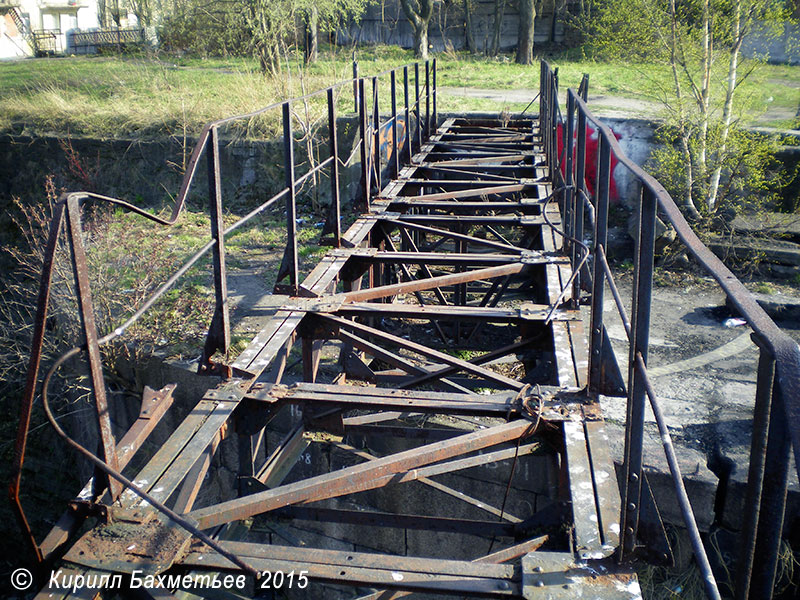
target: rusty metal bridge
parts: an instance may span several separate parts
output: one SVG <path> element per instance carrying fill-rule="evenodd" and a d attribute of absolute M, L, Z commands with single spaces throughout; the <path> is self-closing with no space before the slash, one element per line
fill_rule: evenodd
<path fill-rule="evenodd" d="M 221 127 L 247 115 L 209 124 L 200 136 L 171 219 L 162 219 L 120 200 L 89 193 L 66 194 L 57 205 L 45 263 L 11 494 L 21 526 L 41 566 L 41 598 L 145 597 L 150 598 L 270 597 L 275 592 L 303 597 L 394 598 L 415 594 L 523 598 L 641 598 L 634 561 L 669 563 L 671 555 L 643 469 L 643 427 L 647 402 L 655 415 L 692 546 L 709 598 L 720 597 L 690 506 L 669 434 L 646 373 L 656 214 L 673 224 L 687 249 L 712 275 L 754 330 L 754 342 L 761 348 L 750 471 L 736 593 L 739 598 L 771 598 L 783 521 L 791 448 L 800 449 L 797 424 L 800 360 L 797 346 L 776 327 L 739 282 L 697 239 L 664 189 L 624 155 L 614 136 L 586 107 L 587 77 L 560 110 L 557 73 L 542 63 L 538 115 L 438 116 L 435 60 L 353 80 L 258 111 L 282 111 L 285 187 L 232 226 L 224 227 L 219 149 Z M 221 376 L 153 455 L 132 459 L 172 405 L 174 385 L 144 392 L 140 416 L 120 438 L 113 435 L 99 348 L 119 337 L 207 253 L 212 255 L 216 300 L 199 372 Z M 130 318 L 111 332 L 97 332 L 82 234 L 82 204 L 109 202 L 167 228 L 178 220 L 204 154 L 206 158 L 212 229 L 209 241 Z M 229 364 L 213 359 L 231 345 L 224 237 L 277 203 L 286 204 L 287 242 L 275 292 L 280 305 L 243 352 Z M 33 538 L 20 498 L 21 476 L 34 401 L 39 396 L 56 431 L 97 469 L 43 542 Z M 639 179 L 642 189 L 630 318 L 610 271 L 605 251 L 613 159 Z M 61 230 L 66 230 L 84 339 L 39 377 L 53 260 Z M 101 445 L 97 453 L 82 447 L 63 431 L 49 409 L 47 389 L 53 372 L 76 355 L 87 360 Z M 297 197 L 301 184 L 330 180 L 330 211 L 322 234 L 333 247 L 304 279 L 298 267 Z M 342 233 L 340 169 L 344 163 L 337 135 L 337 97 L 352 88 L 358 124 L 360 188 L 353 202 L 360 216 Z M 316 99 L 328 107 L 323 158 L 311 166 L 294 132 L 296 108 Z M 213 459 L 226 438 L 235 438 L 239 465 L 237 485 L 212 502 L 199 503 Z M 627 396 L 624 459 L 617 468 L 610 453 L 602 403 L 603 396 Z M 621 376 L 602 320 L 605 301 L 614 301 L 628 336 L 630 372 Z M 359 551 L 332 549 L 322 536 L 302 540 L 282 529 L 279 522 L 333 527 Z M 449 476 L 487 465 L 498 466 L 501 478 L 460 489 Z M 377 530 L 393 531 L 406 539 L 404 552 L 364 551 Z M 599 132 L 597 172 L 587 187 L 587 123 Z M 297 461 L 310 447 L 329 454 L 328 469 L 300 469 Z M 522 518 L 513 514 L 509 500 L 528 494 L 540 498 Z M 301 346 L 302 377 L 287 376 L 292 349 Z M 542 480 L 527 489 L 514 478 L 524 467 Z M 416 553 L 408 551 L 408 532 L 421 532 Z M 319 366 L 332 353 L 339 366 L 335 374 Z M 382 115 L 379 91 L 388 78 L 390 92 Z M 424 489 L 422 503 L 411 498 Z"/>

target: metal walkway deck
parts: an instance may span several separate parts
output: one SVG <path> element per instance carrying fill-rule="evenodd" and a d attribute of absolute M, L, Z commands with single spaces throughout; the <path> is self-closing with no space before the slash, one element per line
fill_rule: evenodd
<path fill-rule="evenodd" d="M 302 297 L 290 297 L 232 365 L 233 377 L 207 394 L 162 448 L 132 479 L 151 495 L 206 530 L 281 509 L 295 519 L 362 523 L 364 528 L 381 527 L 460 530 L 449 514 L 416 515 L 350 512 L 321 506 L 319 502 L 389 485 L 400 499 L 412 481 L 437 481 L 429 478 L 500 460 L 520 462 L 539 447 L 542 436 L 552 438 L 565 486 L 557 499 L 573 507 L 563 516 L 558 501 L 513 527 L 507 520 L 471 520 L 468 535 L 497 536 L 498 552 L 476 556 L 474 562 L 242 542 L 221 534 L 220 544 L 256 571 L 305 573 L 313 587 L 319 581 L 385 589 L 503 597 L 552 598 L 588 594 L 592 597 L 638 598 L 636 579 L 627 573 L 617 574 L 609 560 L 619 543 L 619 498 L 613 464 L 607 454 L 600 406 L 583 392 L 587 377 L 587 345 L 578 309 L 561 307 L 569 299 L 571 266 L 561 249 L 559 207 L 552 199 L 537 123 L 531 119 L 509 120 L 447 119 L 406 168 L 371 201 L 371 208 L 343 236 L 343 248 L 330 251 L 300 286 Z M 238 572 L 242 569 L 165 520 L 145 501 L 128 490 L 109 524 L 99 524 L 75 542 L 64 557 L 64 569 L 149 573 L 211 568 Z M 397 436 L 407 444 L 407 417 L 420 414 L 474 417 L 480 426 L 435 428 L 428 440 L 425 427 L 413 432 L 427 443 L 381 457 L 351 448 L 362 463 L 281 484 L 310 442 L 346 448 L 342 440 L 372 435 Z M 246 435 L 240 471 L 241 497 L 201 508 L 192 505 L 225 430 Z M 294 405 L 284 439 L 262 456 L 266 425 L 288 405 Z M 303 382 L 281 383 L 287 357 L 294 343 L 302 344 Z M 334 343 L 343 369 L 332 381 L 319 373 L 320 356 Z M 548 530 L 557 533 L 564 522 L 573 530 L 562 549 L 548 542 Z M 545 364 L 527 375 L 519 356 L 529 365 Z M 170 394 L 164 389 L 154 397 L 154 408 Z M 504 364 L 524 370 L 504 373 Z"/>
<path fill-rule="evenodd" d="M 569 91 L 565 154 L 558 151 L 557 78 L 543 64 L 540 117 L 447 118 L 437 127 L 435 61 L 420 96 L 420 72 L 415 66 L 415 103 L 410 103 L 408 69 L 404 68 L 404 134 L 399 134 L 395 71 L 391 71 L 392 118 L 380 123 L 377 79 L 373 78 L 373 111 L 367 112 L 364 79 L 353 79 L 360 130 L 363 213 L 345 233 L 339 233 L 339 157 L 333 88 L 326 90 L 331 156 L 296 179 L 290 101 L 283 104 L 286 188 L 231 227 L 222 229 L 218 123 L 208 125 L 196 149 L 172 220 L 157 219 L 123 202 L 86 193 L 68 195 L 57 206 L 49 255 L 54 254 L 61 225 L 67 223 L 86 341 L 64 357 L 87 351 L 102 446 L 99 458 L 68 438 L 44 406 L 54 427 L 99 470 L 41 545 L 30 539 L 42 562 L 45 587 L 37 598 L 93 598 L 121 594 L 155 598 L 271 597 L 275 592 L 301 598 L 395 598 L 414 593 L 485 597 L 634 599 L 642 597 L 629 561 L 643 557 L 669 562 L 670 552 L 641 466 L 645 398 L 650 398 L 671 467 L 675 455 L 646 372 L 656 201 L 693 245 L 654 181 L 626 162 L 645 185 L 635 268 L 633 318 L 627 319 L 604 255 L 612 153 L 625 162 L 612 133 L 602 131 L 595 191 L 585 190 L 587 111 L 580 94 Z M 111 435 L 98 347 L 123 334 L 132 320 L 101 339 L 94 325 L 79 218 L 82 199 L 110 201 L 167 226 L 177 220 L 203 151 L 208 157 L 213 239 L 197 254 L 213 253 L 217 303 L 201 362 L 201 371 L 223 373 L 223 383 L 207 392 L 159 449 L 128 478 L 126 467 L 171 405 L 174 386 L 145 392 L 139 418 L 120 441 Z M 223 237 L 281 198 L 286 201 L 288 241 L 276 291 L 284 294 L 282 304 L 234 363 L 216 366 L 210 359 L 230 344 Z M 329 168 L 333 201 L 324 234 L 332 233 L 335 245 L 303 281 L 299 280 L 295 198 L 298 182 Z M 609 282 L 631 342 L 631 366 L 626 391 L 602 324 L 604 282 Z M 602 392 L 628 395 L 625 454 L 618 485 L 598 397 Z M 51 265 L 46 264 L 18 450 L 19 474 L 37 383 Z M 236 438 L 239 467 L 236 488 L 209 495 L 207 473 L 226 438 Z M 678 497 L 710 598 L 719 596 L 675 466 Z M 290 375 L 294 346 L 301 347 L 302 376 Z M 29 531 L 19 499 L 19 476 L 11 486 L 21 523 Z M 384 161 L 378 147 L 390 124 L 392 147 Z M 585 221 L 592 227 L 592 270 L 583 232 Z M 588 298 L 591 308 L 588 340 L 580 307 Z M 384 169 L 395 177 L 382 186 Z M 703 261 L 704 249 L 690 248 Z"/>

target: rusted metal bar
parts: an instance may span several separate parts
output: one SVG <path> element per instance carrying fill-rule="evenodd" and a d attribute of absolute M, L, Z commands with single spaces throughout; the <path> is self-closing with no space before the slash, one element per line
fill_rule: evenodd
<path fill-rule="evenodd" d="M 528 338 L 516 343 L 495 350 L 469 360 L 469 362 L 480 365 L 491 361 L 531 345 L 535 340 Z M 449 366 L 432 372 L 427 375 L 422 375 L 401 384 L 397 387 L 400 389 L 410 388 L 424 383 L 428 381 L 449 375 L 458 371 L 457 367 Z"/>
<path fill-rule="evenodd" d="M 244 498 L 224 502 L 191 512 L 187 515 L 196 521 L 202 530 L 236 520 L 251 517 L 287 505 L 335 497 L 342 494 L 373 489 L 389 484 L 399 473 L 520 437 L 530 428 L 530 422 L 523 420 L 496 426 L 411 450 L 406 451 L 365 463 L 251 495 Z"/>
<path fill-rule="evenodd" d="M 447 275 L 375 287 L 362 290 L 344 293 L 343 298 L 344 302 L 358 302 L 418 291 L 428 290 L 473 281 L 486 279 L 519 273 L 524 269 L 525 265 L 520 263 L 513 263 L 503 266 L 491 267 Z"/>
<path fill-rule="evenodd" d="M 25 541 L 37 562 L 43 561 L 42 551 L 37 543 L 21 503 L 20 494 L 22 471 L 24 465 L 33 405 L 37 393 L 39 372 L 44 345 L 45 328 L 50 298 L 49 294 L 53 271 L 55 254 L 64 220 L 65 204 L 65 197 L 61 196 L 54 207 L 45 251 L 38 295 L 30 357 L 28 363 L 25 387 L 21 403 L 20 416 L 15 448 L 15 454 L 11 482 L 9 486 L 9 496 L 15 516 L 22 530 Z"/>
<path fill-rule="evenodd" d="M 685 525 L 690 538 L 696 561 L 702 575 L 702 582 L 708 598 L 712 600 L 721 600 L 721 596 L 706 553 L 696 522 L 689 498 L 684 485 L 677 458 L 668 428 L 662 413 L 654 390 L 647 376 L 645 358 L 641 352 L 637 352 L 634 361 L 634 368 L 641 378 L 641 383 L 647 394 L 659 431 L 670 470 L 678 501 Z M 764 598 L 769 596 L 760 596 Z"/>
<path fill-rule="evenodd" d="M 359 100 L 360 96 L 359 81 L 358 68 L 358 64 L 356 60 L 353 60 L 352 67 L 353 90 L 354 104 L 354 113 L 359 114 L 360 101 Z"/>
<path fill-rule="evenodd" d="M 431 95 L 430 80 L 430 60 L 425 60 L 425 100 L 426 104 L 425 113 L 425 136 L 426 140 L 430 138 L 431 134 L 430 125 L 431 121 L 430 120 Z"/>
<path fill-rule="evenodd" d="M 400 264 L 449 266 L 462 265 L 470 267 L 493 266 L 512 262 L 518 258 L 507 254 L 483 253 L 476 252 L 465 254 L 450 252 L 431 252 L 390 250 L 378 252 L 371 252 L 354 249 L 348 255 L 351 261 L 356 263 L 381 262 L 392 264 Z M 567 265 L 569 260 L 565 257 L 551 254 L 543 251 L 534 250 L 524 253 L 525 264 L 551 264 L 555 263 Z M 434 275 L 426 273 L 427 278 Z"/>
<path fill-rule="evenodd" d="M 398 263 L 406 281 L 415 280 L 405 263 Z M 448 342 L 447 338 L 438 322 L 433 322 L 434 326 L 438 334 L 444 343 L 447 344 Z M 419 291 L 415 291 L 414 294 L 421 307 L 426 304 L 423 296 Z M 392 251 L 396 252 L 396 248 L 389 235 L 385 235 L 385 239 L 387 244 Z M 434 289 L 441 295 L 439 288 Z"/>
<path fill-rule="evenodd" d="M 490 535 L 514 537 L 516 529 L 515 525 L 507 523 L 456 518 L 401 514 L 381 512 L 345 510 L 317 507 L 291 506 L 274 511 L 278 516 L 324 523 L 343 523 L 375 527 L 398 528 L 417 530 L 439 531 L 477 535 Z"/>
<path fill-rule="evenodd" d="M 476 559 L 472 562 L 500 563 L 510 561 L 529 553 L 534 552 L 544 545 L 549 540 L 548 536 L 542 536 L 484 556 Z M 411 594 L 409 592 L 393 591 L 379 591 L 356 600 L 394 600 Z"/>
<path fill-rule="evenodd" d="M 594 393 L 600 393 L 603 376 L 602 367 L 604 358 L 602 354 L 604 333 L 603 314 L 606 274 L 603 266 L 605 259 L 604 251 L 607 241 L 609 198 L 610 176 L 610 149 L 601 136 L 598 140 L 598 174 L 596 186 L 597 192 L 593 241 L 594 246 L 593 251 L 594 258 L 592 284 L 592 291 L 589 368 L 589 390 Z M 584 116 L 582 128 L 586 128 Z"/>
<path fill-rule="evenodd" d="M 367 212 L 370 212 L 370 189 L 371 185 L 370 164 L 370 158 L 371 154 L 368 148 L 368 123 L 367 116 L 366 101 L 364 93 L 365 89 L 364 78 L 358 79 L 358 112 L 359 116 L 360 140 L 361 175 L 363 186 L 363 195 L 361 199 L 361 208 Z"/>
<path fill-rule="evenodd" d="M 291 108 L 290 102 L 286 102 L 282 105 L 283 121 L 284 169 L 285 184 L 289 191 L 286 201 L 287 242 L 282 263 L 276 280 L 280 282 L 284 277 L 289 276 L 289 289 L 292 295 L 296 296 L 299 292 L 297 234 L 296 198 L 295 171 Z M 277 287 L 275 291 L 280 291 Z"/>
<path fill-rule="evenodd" d="M 397 122 L 398 115 L 397 110 L 396 70 L 392 70 L 390 74 L 391 100 L 391 115 L 392 143 L 392 153 L 393 177 L 396 178 L 399 176 L 401 163 L 399 155 L 398 133 Z"/>
<path fill-rule="evenodd" d="M 67 226 L 72 254 L 72 264 L 76 285 L 76 297 L 88 361 L 90 386 L 93 396 L 103 460 L 114 470 L 118 470 L 119 464 L 111 422 L 101 358 L 89 279 L 88 266 L 83 241 L 80 217 L 80 205 L 76 196 L 69 196 L 66 201 Z M 123 490 L 118 481 L 104 475 L 113 500 L 117 499 Z M 95 473 L 98 478 L 101 473 Z"/>
<path fill-rule="evenodd" d="M 756 395 L 754 407 L 749 467 L 743 514 L 744 521 L 741 529 L 740 552 L 735 584 L 735 596 L 737 600 L 748 600 L 755 561 L 757 535 L 766 466 L 768 434 L 772 404 L 772 393 L 775 382 L 775 359 L 762 347 L 759 358 Z"/>
<path fill-rule="evenodd" d="M 639 211 L 640 216 L 639 233 L 635 254 L 632 341 L 630 346 L 629 373 L 625 450 L 623 468 L 624 477 L 621 514 L 622 534 L 621 556 L 623 560 L 630 558 L 635 551 L 640 510 L 643 441 L 646 391 L 641 372 L 634 368 L 637 355 L 641 355 L 643 363 L 647 364 L 654 255 L 656 208 L 656 197 L 648 190 L 644 190 Z"/>
<path fill-rule="evenodd" d="M 412 146 L 412 137 L 411 130 L 412 126 L 410 118 L 409 80 L 408 66 L 403 66 L 403 73 L 404 99 L 405 131 L 405 143 L 407 152 L 406 159 L 406 164 L 411 165 L 413 153 Z"/>
<path fill-rule="evenodd" d="M 214 455 L 222 438 L 218 433 L 211 443 L 197 460 L 197 461 L 188 472 L 185 480 L 178 492 L 173 508 L 177 513 L 182 514 L 192 509 L 199 493 L 209 468 Z"/>
<path fill-rule="evenodd" d="M 415 89 L 415 101 L 414 105 L 415 109 L 417 144 L 418 149 L 422 149 L 423 140 L 423 136 L 421 118 L 420 96 L 419 63 L 415 62 L 414 65 Z"/>
<path fill-rule="evenodd" d="M 503 323 L 519 323 L 525 321 L 544 321 L 548 314 L 550 306 L 541 304 L 524 304 L 517 308 L 476 307 L 464 305 L 440 306 L 423 304 L 419 305 L 399 303 L 378 304 L 370 302 L 350 302 L 330 311 L 320 310 L 316 312 L 346 317 L 369 317 L 415 319 L 446 320 L 455 322 L 462 321 L 481 321 Z M 578 311 L 562 311 L 557 313 L 556 320 L 580 320 Z M 513 347 L 519 347 L 518 343 Z"/>
<path fill-rule="evenodd" d="M 259 481 L 268 488 L 273 488 L 280 484 L 295 464 L 298 458 L 311 443 L 304 437 L 305 431 L 302 424 L 298 424 L 278 443 L 273 451 L 267 458 L 255 477 Z"/>
<path fill-rule="evenodd" d="M 443 229 L 423 225 L 406 220 L 388 219 L 382 219 L 383 222 L 394 225 L 403 229 L 411 229 L 424 232 L 429 233 L 451 239 L 465 239 L 473 244 L 516 253 L 521 255 L 526 249 L 515 246 L 511 246 L 501 243 L 472 236 L 468 236 Z"/>
<path fill-rule="evenodd" d="M 434 57 L 432 63 L 432 98 L 433 110 L 432 114 L 434 131 L 438 129 L 437 95 L 437 58 Z"/>
<path fill-rule="evenodd" d="M 772 393 L 772 404 L 770 412 L 764 471 L 764 482 L 761 493 L 761 499 L 756 537 L 755 554 L 758 558 L 758 568 L 752 575 L 749 592 L 752 599 L 761 598 L 771 598 L 774 594 L 784 526 L 791 454 L 791 443 L 788 423 L 784 416 L 783 391 L 780 386 L 774 385 Z"/>
<path fill-rule="evenodd" d="M 338 143 L 337 125 L 335 109 L 335 101 L 333 88 L 328 88 L 327 95 L 329 135 L 330 156 L 334 158 L 331 167 L 331 206 L 330 217 L 333 221 L 333 231 L 335 243 L 335 247 L 341 247 L 341 205 L 339 187 L 339 166 Z M 358 85 L 355 80 L 354 86 Z"/>
<path fill-rule="evenodd" d="M 394 335 L 334 316 L 320 314 L 319 318 L 339 324 L 340 328 L 348 329 L 369 337 L 404 348 L 446 364 L 458 367 L 459 369 L 476 375 L 501 386 L 501 387 L 519 390 L 526 386 L 519 382 L 489 370 L 427 347 Z"/>
<path fill-rule="evenodd" d="M 148 437 L 159 423 L 173 402 L 172 394 L 175 388 L 175 384 L 171 384 L 157 391 L 145 386 L 139 416 L 127 432 L 117 444 L 117 451 L 120 469 L 124 469 Z M 41 551 L 44 561 L 52 559 L 62 546 L 71 537 L 77 533 L 83 522 L 85 515 L 76 510 L 70 509 L 64 513 L 53 528 L 41 543 Z M 92 499 L 95 488 L 95 481 L 92 477 L 79 493 L 77 497 L 79 501 L 85 502 Z M 111 498 L 104 498 L 102 502 L 109 502 Z"/>
<path fill-rule="evenodd" d="M 624 306 L 618 289 L 608 264 L 603 245 L 597 247 L 597 253 L 596 257 L 599 259 L 616 305 L 625 331 L 630 344 L 632 339 L 631 332 L 631 324 Z"/>
<path fill-rule="evenodd" d="M 586 156 L 586 115 L 581 111 L 577 111 L 577 154 L 575 162 L 575 176 L 572 182 L 571 199 L 572 197 L 574 223 L 572 228 L 573 236 L 578 240 L 584 240 L 584 204 L 581 194 L 584 188 Z M 581 293 L 581 272 L 582 268 L 577 266 L 581 260 L 581 247 L 573 246 L 573 264 L 577 270 L 573 283 L 572 297 L 574 306 L 578 306 Z M 572 95 L 571 89 L 568 94 Z M 575 102 L 573 99 L 573 107 Z"/>
<path fill-rule="evenodd" d="M 511 523 L 519 524 L 524 522 L 522 520 L 505 510 L 501 510 L 464 493 L 436 481 L 423 477 L 419 477 L 417 481 L 429 487 L 459 500 L 488 513 L 496 516 L 501 520 Z M 357 449 L 347 444 L 336 442 L 332 442 L 333 446 L 347 451 L 368 461 L 374 461 L 379 459 L 366 451 Z"/>
<path fill-rule="evenodd" d="M 217 127 L 213 127 L 210 131 L 206 149 L 208 168 L 209 209 L 211 225 L 211 236 L 214 243 L 212 248 L 215 301 L 215 307 L 198 367 L 198 373 L 211 373 L 213 366 L 210 360 L 217 350 L 226 354 L 230 345 L 230 323 L 222 211 L 222 188 L 219 153 L 219 133 Z"/>
<path fill-rule="evenodd" d="M 373 168 L 376 181 L 376 195 L 380 193 L 382 186 L 381 173 L 382 169 L 381 160 L 381 144 L 380 133 L 381 127 L 380 123 L 379 100 L 378 78 L 373 76 L 372 81 L 373 109 L 373 135 L 372 156 L 371 163 Z"/>
<path fill-rule="evenodd" d="M 340 330 L 338 336 L 342 340 L 363 351 L 391 365 L 403 370 L 411 375 L 427 375 L 432 374 L 430 370 L 414 363 L 407 359 L 400 356 L 349 332 Z M 469 390 L 447 379 L 437 377 L 440 384 L 447 389 L 469 394 Z"/>
<path fill-rule="evenodd" d="M 478 594 L 490 597 L 519 597 L 521 593 L 519 569 L 511 565 L 397 556 L 391 555 L 278 546 L 238 542 L 222 542 L 225 549 L 247 558 L 248 562 L 265 571 L 298 572 L 302 569 L 307 570 L 309 578 L 341 584 L 377 586 L 415 591 L 442 592 L 465 594 Z M 209 552 L 197 551 L 190 554 L 180 562 L 187 566 L 208 566 L 223 569 L 235 568 L 226 559 Z"/>
<path fill-rule="evenodd" d="M 464 198 L 485 197 L 503 194 L 514 193 L 536 188 L 537 184 L 513 184 L 509 185 L 501 185 L 491 186 L 473 189 L 459 190 L 439 193 L 410 196 L 403 196 L 392 199 L 396 201 L 406 201 L 411 202 L 421 200 L 429 201 L 442 200 L 454 200 Z"/>
<path fill-rule="evenodd" d="M 406 229 L 401 227 L 399 230 L 404 243 L 415 253 L 419 254 L 419 250 L 413 238 Z M 445 306 L 449 304 L 446 298 L 440 288 L 436 287 L 433 291 L 440 304 Z M 429 278 L 433 278 L 434 276 L 429 267 L 427 262 L 420 265 L 420 268 L 425 277 Z"/>
<path fill-rule="evenodd" d="M 572 96 L 568 94 L 566 121 L 563 128 L 564 132 L 563 145 L 565 149 L 565 170 L 564 175 L 565 179 L 563 189 L 560 194 L 562 218 L 564 225 L 564 246 L 571 258 L 573 269 L 578 265 L 578 249 L 569 238 L 574 236 L 576 202 L 575 204 L 574 142 L 574 134 L 575 108 Z"/>
<path fill-rule="evenodd" d="M 519 406 L 509 399 L 500 400 L 484 399 L 480 396 L 463 394 L 457 394 L 465 398 L 458 399 L 452 398 L 444 399 L 419 392 L 414 395 L 402 395 L 396 394 L 391 396 L 362 394 L 348 394 L 337 391 L 329 392 L 323 388 L 293 387 L 286 389 L 267 388 L 248 397 L 280 405 L 286 403 L 303 405 L 308 404 L 326 407 L 332 406 L 347 410 L 357 409 L 362 410 L 401 411 L 424 413 L 471 415 L 502 417 L 519 414 Z"/>

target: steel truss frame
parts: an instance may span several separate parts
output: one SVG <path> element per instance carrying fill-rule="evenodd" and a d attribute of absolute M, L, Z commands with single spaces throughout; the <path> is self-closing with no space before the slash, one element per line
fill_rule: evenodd
<path fill-rule="evenodd" d="M 641 418 L 645 393 L 658 408 L 645 373 L 652 248 L 648 222 L 639 241 L 631 372 L 627 392 L 602 332 L 602 280 L 607 277 L 617 298 L 603 250 L 612 141 L 601 146 L 600 189 L 587 203 L 594 212 L 594 273 L 589 273 L 583 237 L 584 158 L 573 159 L 575 107 L 585 105 L 570 91 L 565 178 L 556 150 L 557 77 L 543 64 L 540 117 L 437 117 L 436 63 L 414 64 L 414 103 L 410 101 L 409 66 L 372 77 L 370 111 L 366 83 L 354 66 L 353 86 L 361 155 L 360 218 L 342 234 L 334 87 L 318 93 L 327 94 L 330 156 L 298 178 L 295 171 L 291 100 L 279 105 L 283 116 L 285 188 L 234 225 L 222 228 L 218 121 L 204 129 L 171 219 L 159 219 L 117 199 L 70 193 L 57 204 L 48 247 L 11 492 L 19 518 L 42 565 L 81 576 L 215 572 L 307 571 L 313 581 L 377 589 L 364 598 L 394 598 L 416 592 L 495 597 L 556 598 L 639 598 L 635 576 L 617 560 L 641 555 L 646 507 L 658 519 L 641 469 Z M 37 389 L 53 259 L 62 227 L 67 229 L 85 341 L 59 360 L 42 382 L 45 407 L 48 378 L 67 358 L 86 353 L 102 444 L 99 457 L 67 439 L 99 469 L 41 545 L 33 539 L 18 497 L 28 429 Z M 117 337 L 205 253 L 212 252 L 216 302 L 199 371 L 223 375 L 223 382 L 207 392 L 166 441 L 130 479 L 121 474 L 171 404 L 174 387 L 145 391 L 140 416 L 119 442 L 111 434 L 99 347 Z M 109 201 L 168 227 L 178 219 L 202 153 L 207 156 L 212 230 L 210 240 L 133 318 L 102 338 L 95 327 L 80 221 L 81 201 Z M 281 307 L 232 364 L 215 364 L 211 358 L 230 344 L 224 236 L 281 199 L 286 202 L 288 240 L 275 292 L 286 296 Z M 298 520 L 481 535 L 505 547 L 468 560 L 391 555 L 244 541 L 249 523 L 265 514 Z M 434 478 L 497 461 L 510 461 L 509 490 L 516 464 L 547 444 L 560 465 L 559 502 L 522 519 L 486 502 Z M 412 481 L 459 500 L 490 517 L 478 518 L 346 510 L 323 501 Z M 296 201 L 298 186 L 323 169 L 330 174 L 332 203 L 323 233 L 334 247 L 302 282 L 297 264 Z M 235 498 L 195 507 L 222 439 L 236 434 L 240 467 Z M 627 393 L 629 403 L 622 503 L 598 399 L 598 392 Z M 299 479 L 290 475 L 298 458 L 313 442 L 351 456 L 351 465 Z M 346 443 L 349 437 L 366 435 L 428 442 L 379 456 Z M 418 415 L 458 416 L 471 425 L 414 426 L 408 418 Z M 591 331 L 587 341 L 580 315 L 581 290 L 593 285 Z M 381 123 L 378 78 L 390 76 L 392 116 Z M 498 366 L 521 355 L 550 365 L 518 374 Z M 103 590 L 43 590 L 40 597 L 97 597 Z M 293 345 L 300 344 L 302 380 L 288 381 Z M 289 424 L 280 440 L 267 449 L 270 426 L 289 414 Z M 578 157 L 585 156 L 585 112 L 578 112 Z M 338 372 L 322 365 L 326 346 L 338 352 Z M 178 597 L 180 590 L 139 590 L 155 598 Z M 404 108 L 397 108 L 397 75 L 402 71 Z M 381 153 L 381 134 L 391 129 L 391 150 Z M 655 218 L 655 195 L 646 198 L 647 219 Z M 664 539 L 644 541 L 670 553 Z"/>

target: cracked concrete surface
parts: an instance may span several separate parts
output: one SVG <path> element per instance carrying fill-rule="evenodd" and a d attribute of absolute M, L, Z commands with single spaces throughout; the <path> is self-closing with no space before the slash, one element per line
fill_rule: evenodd
<path fill-rule="evenodd" d="M 681 467 L 699 525 L 705 530 L 715 519 L 724 524 L 738 524 L 749 456 L 752 414 L 755 394 L 758 351 L 750 339 L 750 328 L 745 325 L 729 327 L 733 323 L 722 292 L 711 283 L 691 283 L 678 287 L 655 287 L 653 292 L 649 354 L 650 375 L 673 438 Z M 682 523 L 673 492 L 668 468 L 653 416 L 648 404 L 646 419 L 645 461 L 653 491 L 665 520 L 678 524 Z M 623 374 L 627 375 L 627 344 L 623 327 L 612 299 L 605 307 L 606 325 Z M 612 437 L 612 449 L 617 460 L 621 462 L 624 446 L 623 424 L 627 405 L 624 398 L 603 398 L 603 410 L 608 420 L 618 428 L 619 435 Z M 800 291 L 788 289 L 783 293 L 770 295 L 777 304 L 800 305 Z M 792 319 L 777 322 L 793 339 L 800 340 L 800 320 Z M 724 500 L 717 505 L 719 514 L 715 515 L 715 497 L 726 472 L 731 481 L 723 490 Z M 629 277 L 618 282 L 623 299 L 631 297 L 631 282 Z M 791 489 L 796 494 L 798 487 L 796 471 L 792 470 Z"/>

